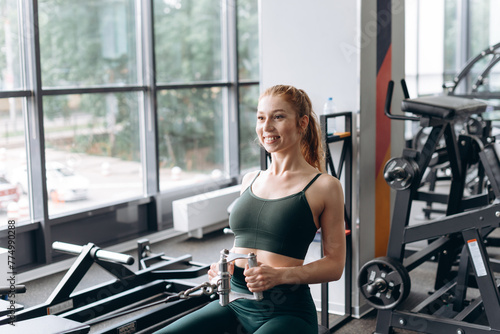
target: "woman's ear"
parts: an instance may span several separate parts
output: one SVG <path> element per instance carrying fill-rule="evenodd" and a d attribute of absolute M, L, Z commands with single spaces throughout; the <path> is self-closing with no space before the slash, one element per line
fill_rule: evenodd
<path fill-rule="evenodd" d="M 310 116 L 304 115 L 300 118 L 299 123 L 299 125 L 302 131 L 305 131 L 309 123 L 309 117 Z"/>

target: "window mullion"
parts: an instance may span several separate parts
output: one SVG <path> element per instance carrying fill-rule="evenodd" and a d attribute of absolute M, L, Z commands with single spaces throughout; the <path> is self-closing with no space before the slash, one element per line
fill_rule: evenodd
<path fill-rule="evenodd" d="M 48 225 L 48 197 L 46 189 L 45 164 L 45 148 L 43 122 L 43 102 L 41 76 L 38 11 L 38 0 L 23 0 L 21 9 L 22 15 L 22 38 L 26 62 L 25 61 L 26 88 L 33 94 L 26 99 L 25 118 L 25 126 L 26 140 L 28 181 L 31 186 L 30 199 L 31 216 L 33 221 L 39 221 L 42 227 L 41 231 L 38 235 L 41 240 L 37 240 L 39 247 L 38 251 L 39 261 L 42 263 L 50 263 L 51 259 L 50 255 L 51 251 L 50 247 L 51 243 L 50 229 Z"/>
<path fill-rule="evenodd" d="M 237 13 L 237 0 L 226 0 L 227 11 L 225 17 L 226 36 L 227 46 L 226 50 L 227 60 L 228 80 L 231 84 L 228 89 L 228 111 L 227 115 L 228 119 L 228 137 L 234 140 L 227 140 L 228 144 L 228 158 L 227 162 L 229 165 L 227 169 L 230 177 L 236 177 L 240 174 L 239 125 L 239 81 L 238 68 Z"/>

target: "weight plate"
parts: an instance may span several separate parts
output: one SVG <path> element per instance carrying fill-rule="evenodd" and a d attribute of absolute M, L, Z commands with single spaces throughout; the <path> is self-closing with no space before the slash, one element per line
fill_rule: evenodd
<path fill-rule="evenodd" d="M 358 286 L 362 294 L 370 305 L 377 309 L 393 309 L 408 297 L 411 287 L 411 281 L 407 270 L 400 262 L 388 257 L 380 257 L 369 261 L 361 268 L 358 277 Z"/>
<path fill-rule="evenodd" d="M 407 159 L 398 157 L 389 160 L 386 164 L 384 168 L 384 178 L 391 188 L 398 190 L 403 190 L 407 189 L 411 186 L 414 179 L 417 175 L 418 171 L 418 166 L 416 162 L 411 159 Z"/>

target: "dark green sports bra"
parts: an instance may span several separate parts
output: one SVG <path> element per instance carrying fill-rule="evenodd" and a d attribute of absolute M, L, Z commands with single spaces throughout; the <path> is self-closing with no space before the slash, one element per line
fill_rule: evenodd
<path fill-rule="evenodd" d="M 252 186 L 259 174 L 254 179 L 251 184 L 241 195 L 232 208 L 229 220 L 229 225 L 235 235 L 235 246 L 240 247 L 258 249 L 267 251 L 303 260 L 312 241 L 317 231 L 314 221 L 312 212 L 306 198 L 305 193 L 310 186 L 321 174 L 317 174 L 306 186 L 301 192 L 278 199 L 265 199 L 257 197 L 252 191 Z"/>

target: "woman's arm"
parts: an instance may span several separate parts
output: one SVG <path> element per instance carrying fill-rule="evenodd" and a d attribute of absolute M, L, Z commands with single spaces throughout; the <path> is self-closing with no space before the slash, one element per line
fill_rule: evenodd
<path fill-rule="evenodd" d="M 257 292 L 269 289 L 280 284 L 312 284 L 333 281 L 340 279 L 345 265 L 346 242 L 345 237 L 344 208 L 344 202 L 342 186 L 335 177 L 323 177 L 317 180 L 318 186 L 315 190 L 308 198 L 309 202 L 318 201 L 323 202 L 323 209 L 319 218 L 321 229 L 324 257 L 302 266 L 290 267 L 272 267 L 264 265 L 250 269 L 246 268 L 245 274 L 248 288 L 253 292 Z"/>

